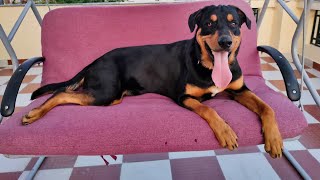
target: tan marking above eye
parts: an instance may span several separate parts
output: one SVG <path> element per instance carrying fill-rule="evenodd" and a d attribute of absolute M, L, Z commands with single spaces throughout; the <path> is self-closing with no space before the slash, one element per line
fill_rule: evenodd
<path fill-rule="evenodd" d="M 218 18 L 217 15 L 213 14 L 214 15 L 211 15 L 210 19 L 213 21 L 217 21 Z"/>
<path fill-rule="evenodd" d="M 228 14 L 227 17 L 228 22 L 229 21 L 233 21 L 234 19 L 233 15 L 232 14 Z"/>

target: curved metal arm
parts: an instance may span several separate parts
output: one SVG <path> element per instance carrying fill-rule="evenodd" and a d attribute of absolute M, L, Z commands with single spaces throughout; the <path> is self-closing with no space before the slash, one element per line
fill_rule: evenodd
<path fill-rule="evenodd" d="M 260 51 L 266 53 L 272 57 L 277 64 L 280 69 L 281 72 L 284 80 L 285 81 L 285 85 L 288 98 L 292 101 L 297 101 L 300 99 L 301 95 L 298 82 L 294 74 L 294 72 L 287 59 L 276 49 L 269 46 L 259 46 L 257 47 L 258 51 Z"/>
<path fill-rule="evenodd" d="M 5 117 L 7 117 L 13 114 L 15 107 L 16 100 L 19 89 L 24 78 L 29 69 L 35 64 L 41 62 L 42 62 L 46 59 L 42 57 L 36 57 L 34 58 L 28 59 L 28 60 L 21 64 L 11 77 L 8 83 L 5 91 L 3 97 L 1 105 L 1 115 Z"/>

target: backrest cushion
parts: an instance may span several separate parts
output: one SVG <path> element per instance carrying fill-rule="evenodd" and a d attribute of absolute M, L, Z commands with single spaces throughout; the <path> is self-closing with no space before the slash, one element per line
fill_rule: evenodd
<path fill-rule="evenodd" d="M 252 23 L 251 30 L 248 30 L 245 24 L 242 25 L 242 43 L 238 57 L 239 62 L 245 75 L 261 75 L 260 65 L 258 53 L 256 49 L 257 37 L 255 19 L 251 8 L 244 0 L 216 0 L 214 1 L 206 1 L 175 3 L 140 5 L 121 5 L 90 7 L 76 7 L 55 9 L 45 15 L 42 26 L 42 53 L 46 60 L 44 64 L 43 71 L 42 85 L 50 83 L 65 81 L 71 78 L 86 66 L 105 53 L 115 48 L 139 45 L 170 43 L 181 40 L 193 38 L 194 33 L 190 33 L 188 25 L 188 19 L 190 14 L 208 5 L 233 5 L 238 7 L 245 13 Z"/>

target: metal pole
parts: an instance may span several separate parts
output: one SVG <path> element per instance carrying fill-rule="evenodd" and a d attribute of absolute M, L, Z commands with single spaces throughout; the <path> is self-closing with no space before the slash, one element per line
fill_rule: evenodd
<path fill-rule="evenodd" d="M 271 0 L 265 0 L 265 1 L 262 8 L 257 22 L 257 27 L 259 31 L 259 29 L 265 14 L 270 1 Z"/>
<path fill-rule="evenodd" d="M 42 25 L 42 19 L 38 11 L 34 2 L 32 1 L 34 0 L 28 0 L 32 2 L 31 7 L 32 10 L 40 26 Z"/>
<path fill-rule="evenodd" d="M 299 19 L 297 17 L 293 12 L 286 4 L 283 0 L 278 0 L 278 2 L 288 14 L 293 20 L 297 25 L 299 21 Z"/>
<path fill-rule="evenodd" d="M 40 156 L 36 163 L 33 167 L 31 171 L 29 173 L 25 180 L 32 180 L 36 174 L 44 160 L 45 160 L 46 157 L 45 156 L 41 156 L 41 158 Z"/>
<path fill-rule="evenodd" d="M 6 49 L 8 53 L 11 58 L 13 66 L 13 72 L 17 69 L 19 65 L 18 60 L 16 54 L 7 37 L 5 32 L 2 27 L 0 23 L 0 38 Z"/>
<path fill-rule="evenodd" d="M 300 73 L 303 73 L 303 79 L 311 94 L 314 100 L 319 107 L 320 105 L 320 99 L 319 95 L 313 85 L 310 79 L 305 71 L 302 72 L 302 66 L 299 60 L 297 48 L 297 44 L 298 42 L 299 36 L 301 33 L 303 25 L 303 18 L 302 18 L 304 14 L 302 14 L 295 32 L 292 40 L 291 51 L 292 56 L 293 60 L 294 63 Z M 309 11 L 312 4 L 313 0 L 309 0 L 309 1 L 306 8 L 307 9 L 306 13 L 307 12 Z M 303 13 L 305 13 L 304 11 Z"/>
<path fill-rule="evenodd" d="M 284 156 L 289 160 L 289 161 L 302 177 L 303 179 L 307 180 L 311 180 L 311 178 L 308 174 L 295 159 L 288 150 L 284 148 L 283 151 Z"/>
<path fill-rule="evenodd" d="M 11 42 L 17 31 L 26 15 L 28 11 L 31 6 L 32 2 L 32 0 L 29 0 L 26 4 L 18 19 L 14 25 L 11 31 L 8 36 L 9 42 Z"/>

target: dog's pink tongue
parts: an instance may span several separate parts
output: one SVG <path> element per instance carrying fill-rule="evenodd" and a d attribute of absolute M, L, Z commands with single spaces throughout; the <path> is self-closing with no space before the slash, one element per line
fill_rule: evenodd
<path fill-rule="evenodd" d="M 228 52 L 224 51 L 220 52 L 216 52 L 212 51 L 212 52 L 214 56 L 214 64 L 212 72 L 212 79 L 215 84 L 215 86 L 219 88 L 224 89 L 228 86 L 232 78 L 232 74 L 229 67 L 228 60 Z"/>

